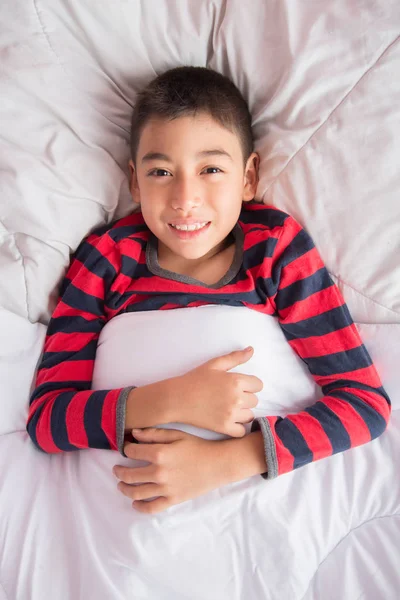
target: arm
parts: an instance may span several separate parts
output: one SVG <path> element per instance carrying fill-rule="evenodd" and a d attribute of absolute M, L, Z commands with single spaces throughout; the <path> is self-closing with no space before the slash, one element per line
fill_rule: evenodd
<path fill-rule="evenodd" d="M 377 437 L 386 429 L 390 414 L 390 400 L 383 388 L 377 372 L 353 322 L 341 293 L 330 277 L 310 237 L 293 218 L 288 216 L 282 228 L 272 260 L 271 277 L 264 280 L 272 306 L 286 338 L 293 349 L 306 364 L 317 384 L 322 388 L 323 396 L 318 402 L 301 412 L 286 417 L 268 416 L 255 420 L 252 425 L 252 431 L 262 430 L 268 471 L 262 477 L 270 479 L 314 461 L 368 442 Z"/>
<path fill-rule="evenodd" d="M 120 265 L 119 251 L 113 239 L 107 235 L 99 236 L 93 233 L 81 243 L 76 252 L 61 287 L 60 298 L 50 321 L 46 335 L 43 354 L 37 371 L 36 386 L 31 396 L 27 425 L 27 430 L 36 447 L 44 452 L 55 453 L 92 447 L 118 450 L 123 454 L 125 412 L 127 399 L 135 388 L 122 388 L 110 390 L 91 390 L 94 363 L 99 335 L 107 320 L 107 312 L 111 313 L 107 298 L 114 298 L 118 293 L 117 285 L 113 288 Z M 136 412 L 139 422 L 135 422 L 134 413 L 130 412 L 130 426 L 147 426 L 167 420 L 166 407 L 156 404 L 149 410 L 142 395 L 137 394 L 131 408 Z"/>

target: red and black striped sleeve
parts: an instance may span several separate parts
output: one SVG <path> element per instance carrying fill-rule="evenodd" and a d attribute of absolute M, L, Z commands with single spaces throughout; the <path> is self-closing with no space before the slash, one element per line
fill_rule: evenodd
<path fill-rule="evenodd" d="M 270 415 L 253 421 L 252 431 L 261 429 L 264 439 L 268 471 L 262 477 L 270 479 L 315 461 L 366 443 L 381 435 L 387 426 L 391 409 L 391 402 L 385 391 L 371 358 L 362 341 L 340 291 L 331 278 L 310 236 L 293 218 L 287 215 L 280 232 L 272 260 L 271 277 L 265 284 L 269 289 L 270 301 L 287 341 L 307 366 L 316 383 L 321 387 L 323 395 L 315 404 L 296 414 L 289 414 L 285 418 Z"/>
<path fill-rule="evenodd" d="M 57 453 L 91 447 L 95 448 L 121 450 L 124 441 L 117 439 L 117 420 L 121 421 L 121 412 L 125 412 L 126 398 L 131 388 L 92 391 L 91 387 L 95 357 L 99 335 L 106 322 L 106 309 L 105 304 L 108 292 L 119 271 L 121 259 L 115 241 L 107 234 L 100 235 L 93 233 L 81 243 L 72 259 L 62 284 L 57 305 L 48 326 L 43 352 L 36 376 L 36 387 L 31 395 L 27 426 L 28 433 L 37 448 L 48 453 Z"/>

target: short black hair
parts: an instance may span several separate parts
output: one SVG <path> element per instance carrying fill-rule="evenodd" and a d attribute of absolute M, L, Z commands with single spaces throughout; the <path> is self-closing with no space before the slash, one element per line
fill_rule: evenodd
<path fill-rule="evenodd" d="M 138 94 L 132 115 L 130 148 L 132 160 L 136 164 L 137 153 L 140 137 L 144 127 L 151 118 L 156 116 L 172 120 L 181 116 L 194 115 L 198 112 L 207 113 L 224 127 L 237 134 L 242 148 L 244 165 L 253 151 L 254 142 L 251 123 L 252 121 L 248 106 L 241 93 L 234 83 L 227 77 L 218 72 L 207 67 L 193 66 L 181 66 L 169 70 L 156 77 Z"/>

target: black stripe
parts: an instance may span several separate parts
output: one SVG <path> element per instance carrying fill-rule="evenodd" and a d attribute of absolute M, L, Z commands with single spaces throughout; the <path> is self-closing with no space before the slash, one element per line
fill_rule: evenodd
<path fill-rule="evenodd" d="M 391 405 L 391 401 L 383 386 L 376 387 L 376 388 L 366 384 L 357 381 L 340 379 L 333 382 L 329 384 L 322 386 L 322 391 L 324 395 L 329 395 L 333 391 L 335 391 L 345 387 L 349 388 L 353 388 L 367 391 L 368 392 L 374 392 L 380 394 L 387 402 L 390 407 Z"/>
<path fill-rule="evenodd" d="M 52 407 L 51 418 L 51 429 L 53 440 L 58 448 L 63 451 L 72 451 L 78 449 L 77 447 L 69 442 L 68 438 L 66 422 L 66 414 L 68 406 L 76 393 L 68 391 L 60 394 L 57 398 Z"/>
<path fill-rule="evenodd" d="M 372 361 L 364 346 L 362 345 L 353 349 L 312 358 L 312 357 L 302 359 L 305 361 L 310 371 L 313 375 L 320 376 L 332 375 L 356 370 L 368 367 L 372 364 Z"/>
<path fill-rule="evenodd" d="M 124 217 L 116 219 L 109 223 L 93 229 L 91 233 L 96 236 L 101 236 L 108 233 L 109 237 L 116 242 L 120 242 L 119 241 L 133 235 L 136 233 L 144 231 L 148 229 L 145 223 L 139 223 L 137 224 L 133 223 L 126 225 L 115 226 L 118 222 L 123 220 L 128 217 Z"/>
<path fill-rule="evenodd" d="M 255 205 L 260 206 L 260 203 L 255 202 L 243 204 L 243 207 L 238 220 L 246 224 L 254 224 L 254 221 L 270 228 L 281 227 L 289 216 L 288 214 L 278 209 L 266 207 L 261 205 L 261 208 L 257 210 L 252 210 L 251 207 Z"/>
<path fill-rule="evenodd" d="M 106 281 L 115 278 L 117 273 L 114 267 L 108 259 L 95 247 L 93 247 L 91 252 L 85 261 L 85 267 L 100 278 Z"/>
<path fill-rule="evenodd" d="M 301 338 L 305 339 L 312 336 L 321 336 L 341 329 L 354 323 L 346 304 L 343 304 L 342 306 L 326 311 L 320 314 L 303 320 L 293 324 L 280 324 L 287 340 L 291 340 Z"/>
<path fill-rule="evenodd" d="M 50 368 L 62 362 L 67 361 L 94 360 L 96 353 L 98 343 L 98 339 L 92 340 L 79 350 L 48 352 L 44 352 L 39 369 Z"/>
<path fill-rule="evenodd" d="M 313 454 L 300 431 L 293 422 L 286 418 L 278 417 L 275 427 L 276 433 L 284 445 L 294 457 L 294 469 L 298 468 L 313 461 Z"/>
<path fill-rule="evenodd" d="M 130 257 L 125 255 L 121 255 L 121 271 L 125 276 L 133 278 L 137 280 L 144 277 L 148 278 L 150 277 L 154 277 L 152 273 L 148 269 L 146 263 L 138 263 L 138 261 Z"/>
<path fill-rule="evenodd" d="M 106 281 L 116 276 L 116 272 L 114 267 L 104 255 L 94 246 L 89 243 L 85 239 L 81 243 L 74 254 L 70 258 L 70 265 L 67 271 L 68 271 L 76 259 L 84 265 L 88 270 L 102 278 Z M 59 293 L 63 297 L 71 281 L 66 275 L 61 284 Z"/>
<path fill-rule="evenodd" d="M 63 302 L 72 308 L 92 314 L 101 317 L 104 313 L 104 300 L 86 293 L 71 283 L 68 287 L 63 297 Z"/>
<path fill-rule="evenodd" d="M 302 228 L 292 240 L 285 250 L 282 256 L 282 259 L 277 262 L 277 266 L 280 268 L 285 267 L 292 262 L 305 254 L 313 248 L 314 248 L 314 243 L 309 234 Z"/>
<path fill-rule="evenodd" d="M 71 258 L 71 262 L 76 258 L 82 263 L 84 263 L 88 258 L 91 253 L 94 249 L 95 247 L 91 244 L 85 239 L 78 245 L 78 246 L 74 254 L 72 254 Z"/>
<path fill-rule="evenodd" d="M 70 279 L 65 276 L 60 286 L 59 292 L 59 296 L 62 297 L 65 293 L 66 290 L 68 286 L 71 282 L 71 279 Z"/>
<path fill-rule="evenodd" d="M 99 333 L 104 326 L 104 322 L 100 319 L 88 320 L 80 316 L 65 316 L 61 317 L 53 317 L 50 321 L 46 335 L 49 336 L 59 333 Z"/>
<path fill-rule="evenodd" d="M 318 401 L 312 406 L 305 409 L 305 411 L 315 418 L 319 422 L 327 436 L 332 446 L 333 454 L 343 451 L 351 447 L 351 441 L 348 433 L 340 419 L 331 409 L 322 402 Z"/>
<path fill-rule="evenodd" d="M 123 306 L 126 301 L 137 293 L 134 291 L 125 292 L 122 294 L 116 291 L 114 291 L 109 293 L 107 297 L 106 305 L 109 309 L 113 311 L 117 311 L 121 306 Z"/>
<path fill-rule="evenodd" d="M 331 391 L 331 396 L 348 401 L 358 413 L 366 424 L 369 430 L 372 439 L 374 439 L 382 434 L 385 430 L 387 425 L 385 419 L 372 407 L 357 396 L 348 392 L 342 391 Z"/>
<path fill-rule="evenodd" d="M 93 392 L 86 403 L 84 414 L 84 425 L 88 440 L 88 446 L 92 448 L 110 449 L 110 444 L 101 426 L 102 416 L 102 411 L 105 398 L 108 392 L 104 390 Z"/>
<path fill-rule="evenodd" d="M 323 267 L 313 274 L 300 280 L 298 280 L 284 288 L 279 289 L 276 299 L 276 305 L 278 312 L 289 307 L 299 301 L 307 298 L 315 293 L 334 285 L 326 268 Z"/>
<path fill-rule="evenodd" d="M 275 250 L 278 239 L 273 237 L 269 237 L 269 238 L 261 240 L 260 242 L 247 249 L 243 256 L 243 264 L 244 268 L 249 269 L 261 265 L 266 257 L 272 257 Z"/>
<path fill-rule="evenodd" d="M 128 305 L 120 314 L 124 313 L 140 311 L 148 311 L 161 309 L 166 304 L 172 303 L 183 307 L 195 301 L 204 301 L 210 304 L 234 306 L 243 306 L 244 302 L 251 304 L 260 304 L 260 296 L 254 291 L 246 293 L 239 293 L 234 295 L 224 294 L 219 295 L 211 294 L 201 294 L 165 293 L 158 293 L 137 303 Z"/>
<path fill-rule="evenodd" d="M 109 237 L 116 242 L 118 242 L 129 237 L 133 236 L 139 232 L 148 231 L 148 228 L 146 224 L 131 224 L 129 225 L 116 227 L 112 229 L 108 232 Z M 146 242 L 139 238 L 136 241 L 142 244 Z"/>

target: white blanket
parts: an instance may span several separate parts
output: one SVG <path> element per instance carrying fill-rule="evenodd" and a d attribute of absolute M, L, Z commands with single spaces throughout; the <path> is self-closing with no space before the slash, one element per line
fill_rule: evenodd
<path fill-rule="evenodd" d="M 271 599 L 276 600 L 392 600 L 400 595 L 399 569 L 400 343 L 400 172 L 397 164 L 400 153 L 400 13 L 397 2 L 266 0 L 112 0 L 14 0 L 0 5 L 0 600 L 87 600 Z M 127 184 L 129 122 L 137 91 L 159 72 L 181 64 L 206 65 L 231 77 L 244 94 L 253 115 L 256 148 L 262 159 L 257 197 L 292 214 L 308 229 L 343 294 L 393 401 L 393 412 L 388 430 L 376 441 L 267 482 L 259 476 L 221 489 L 151 517 L 136 513 L 117 489 L 110 467 L 124 459 L 116 453 L 94 450 L 51 456 L 36 451 L 25 430 L 27 405 L 48 322 L 70 254 L 92 228 L 127 213 L 132 207 Z M 268 379 L 257 408 L 282 414 L 302 408 L 318 391 L 271 321 L 262 320 L 269 337 L 260 336 L 260 316 L 234 309 L 206 308 L 193 312 L 138 315 L 128 324 L 148 340 L 160 371 L 156 373 L 137 347 L 110 371 L 106 370 L 108 349 L 114 357 L 130 330 L 124 316 L 104 330 L 93 386 L 103 377 L 128 378 L 127 365 L 149 380 L 235 346 L 254 344 L 257 352 L 248 368 Z M 160 337 L 173 323 L 176 333 L 168 354 Z M 219 315 L 215 337 L 206 336 L 205 322 Z M 187 332 L 208 338 L 200 345 L 186 338 Z M 285 363 L 290 376 L 278 377 Z"/>
<path fill-rule="evenodd" d="M 155 515 L 139 514 L 118 490 L 111 469 L 116 464 L 141 466 L 145 463 L 121 457 L 118 453 L 93 449 L 61 455 L 45 455 L 35 449 L 24 431 L 0 437 L 0 473 L 7 471 L 7 485 L 1 487 L 0 502 L 2 509 L 1 562 L 2 584 L 12 598 L 105 599 L 138 598 L 176 600 L 184 599 L 301 598 L 316 600 L 323 598 L 356 598 L 361 591 L 376 590 L 367 598 L 394 598 L 400 582 L 396 571 L 399 533 L 400 483 L 398 476 L 400 449 L 398 409 L 386 433 L 371 443 L 302 468 L 268 482 L 257 476 L 223 487 Z M 260 414 L 286 413 L 289 408 L 305 406 L 318 391 L 311 378 L 285 340 L 274 318 L 243 308 L 213 306 L 121 315 L 107 323 L 101 335 L 93 384 L 95 389 L 135 382 L 142 384 L 180 373 L 218 355 L 251 344 L 256 348 L 252 360 L 236 370 L 260 376 L 265 384 L 256 411 Z M 361 328 L 367 339 L 372 332 L 369 348 L 378 363 L 386 354 L 394 358 L 387 380 L 394 383 L 400 354 L 389 325 L 373 331 L 373 325 Z M 209 432 L 176 423 L 170 425 L 207 438 Z M 21 353 L 21 367 L 31 367 L 33 355 Z M 389 385 L 397 410 L 400 406 L 400 395 Z M 333 596 L 327 587 L 333 577 L 338 577 Z"/>

